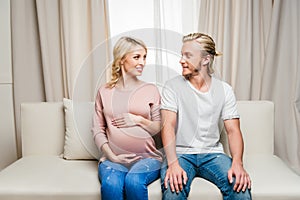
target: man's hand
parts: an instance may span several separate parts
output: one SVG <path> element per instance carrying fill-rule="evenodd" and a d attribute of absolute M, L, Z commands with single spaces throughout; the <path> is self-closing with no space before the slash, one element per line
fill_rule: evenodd
<path fill-rule="evenodd" d="M 164 184 L 165 188 L 168 188 L 168 183 L 170 186 L 170 188 L 172 192 L 174 192 L 178 193 L 183 190 L 183 184 L 184 186 L 187 182 L 188 178 L 186 173 L 181 167 L 178 162 L 179 161 L 176 161 L 168 166 L 168 167 L 164 181 Z"/>
<path fill-rule="evenodd" d="M 230 183 L 233 183 L 233 177 L 235 177 L 236 181 L 235 179 L 234 191 L 239 192 L 242 190 L 244 192 L 247 188 L 250 189 L 251 187 L 251 181 L 250 177 L 243 167 L 241 163 L 237 163 L 233 161 L 232 165 L 228 172 L 228 178 Z"/>

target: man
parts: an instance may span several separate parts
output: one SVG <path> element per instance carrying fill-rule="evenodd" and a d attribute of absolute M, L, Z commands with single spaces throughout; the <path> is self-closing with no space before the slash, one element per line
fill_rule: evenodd
<path fill-rule="evenodd" d="M 161 172 L 163 199 L 169 200 L 174 199 L 187 199 L 192 181 L 194 177 L 200 177 L 210 181 L 216 185 L 222 193 L 224 200 L 245 199 L 251 199 L 250 189 L 252 184 L 250 178 L 243 166 L 243 140 L 239 125 L 239 117 L 236 107 L 236 100 L 231 86 L 224 82 L 212 77 L 213 70 L 212 66 L 214 57 L 220 55 L 215 49 L 215 44 L 212 38 L 206 34 L 198 33 L 193 33 L 183 37 L 182 56 L 180 60 L 182 67 L 182 76 L 178 76 L 168 81 L 163 89 L 161 110 L 162 118 L 162 139 L 166 155 L 165 167 L 162 168 Z M 231 154 L 231 158 L 224 153 L 222 145 L 219 141 L 220 139 L 220 131 L 218 125 L 220 119 L 224 120 L 224 125 L 227 132 L 229 145 Z"/>

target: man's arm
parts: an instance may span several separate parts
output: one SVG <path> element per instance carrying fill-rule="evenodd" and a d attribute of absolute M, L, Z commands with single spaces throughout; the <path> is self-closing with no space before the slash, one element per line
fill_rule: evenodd
<path fill-rule="evenodd" d="M 176 153 L 176 144 L 175 129 L 177 121 L 177 114 L 174 112 L 167 110 L 161 110 L 162 120 L 162 129 L 161 134 L 163 144 L 167 159 L 168 165 L 166 176 L 164 180 L 164 184 L 166 189 L 168 187 L 168 183 L 169 181 L 171 191 L 175 192 L 176 191 L 177 193 L 183 189 L 183 184 L 186 184 L 187 180 L 187 176 L 185 171 L 183 170 L 179 164 Z"/>
<path fill-rule="evenodd" d="M 243 166 L 243 159 L 242 161 L 244 146 L 242 135 L 240 129 L 240 124 L 239 119 L 231 119 L 229 120 L 225 120 L 224 123 L 228 138 L 229 147 L 232 158 L 232 165 L 228 172 L 228 178 L 231 184 L 233 181 L 233 177 L 234 175 L 236 179 L 234 187 L 234 190 L 238 192 L 242 190 L 242 191 L 246 191 L 247 186 L 249 190 L 251 187 L 251 181 L 249 176 Z"/>

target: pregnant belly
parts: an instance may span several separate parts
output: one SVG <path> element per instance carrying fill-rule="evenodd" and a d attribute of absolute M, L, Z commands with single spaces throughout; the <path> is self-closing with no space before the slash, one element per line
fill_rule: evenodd
<path fill-rule="evenodd" d="M 145 153 L 154 146 L 154 141 L 149 133 L 143 129 L 139 127 L 133 127 L 129 128 L 126 128 L 118 129 L 118 131 L 114 132 L 114 134 L 111 133 L 109 137 L 109 144 L 114 153 L 118 154 L 131 153 L 137 153 L 135 154 Z"/>

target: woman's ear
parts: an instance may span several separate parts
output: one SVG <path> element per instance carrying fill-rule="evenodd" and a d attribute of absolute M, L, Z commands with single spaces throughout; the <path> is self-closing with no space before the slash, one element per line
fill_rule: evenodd
<path fill-rule="evenodd" d="M 120 61 L 119 63 L 120 65 L 124 65 L 125 58 L 123 57 Z"/>

